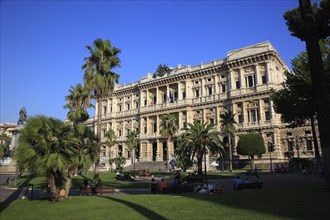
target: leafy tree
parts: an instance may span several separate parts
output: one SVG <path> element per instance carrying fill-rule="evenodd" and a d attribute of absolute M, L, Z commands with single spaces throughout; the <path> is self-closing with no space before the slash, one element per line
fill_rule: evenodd
<path fill-rule="evenodd" d="M 329 17 L 330 6 L 328 0 L 321 1 L 319 9 L 313 11 L 310 0 L 299 0 L 300 7 L 291 11 L 287 12 L 293 18 L 290 22 L 289 18 L 284 17 L 287 21 L 288 26 L 293 35 L 306 42 L 306 46 L 309 59 L 312 79 L 313 91 L 312 95 L 317 107 L 317 116 L 322 150 L 323 160 L 325 164 L 326 181 L 326 190 L 330 192 L 330 135 L 329 137 L 330 129 L 330 99 L 329 88 L 326 82 L 326 76 L 322 61 L 322 58 L 319 44 L 319 40 L 330 37 Z M 298 11 L 300 11 L 301 16 L 297 17 Z M 301 20 L 297 19 L 300 17 Z M 295 14 L 294 10 L 296 10 Z"/>
<path fill-rule="evenodd" d="M 161 121 L 160 122 L 160 133 L 163 138 L 166 139 L 167 143 L 167 145 L 168 147 L 171 140 L 172 140 L 178 129 L 176 123 L 176 119 L 174 115 L 172 114 L 165 114 L 160 117 Z"/>
<path fill-rule="evenodd" d="M 235 126 L 236 122 L 234 118 L 235 116 L 232 111 L 227 111 L 221 114 L 220 115 L 220 121 L 222 129 L 225 133 L 228 146 L 229 150 L 229 167 L 230 173 L 232 170 L 232 145 L 231 141 L 232 139 L 232 135 L 235 130 Z"/>
<path fill-rule="evenodd" d="M 28 119 L 25 127 L 21 131 L 18 147 L 15 150 L 14 158 L 15 158 L 19 170 L 25 170 L 34 174 L 47 176 L 48 185 L 55 201 L 59 201 L 59 190 L 63 184 L 63 175 L 67 168 L 73 164 L 77 163 L 76 150 L 71 147 L 75 142 L 76 140 L 70 126 L 57 119 L 48 117 L 42 115 L 38 115 Z"/>
<path fill-rule="evenodd" d="M 118 157 L 113 159 L 114 162 L 116 166 L 116 169 L 121 173 L 123 170 L 123 166 L 126 162 L 126 158 L 121 156 Z"/>
<path fill-rule="evenodd" d="M 71 86 L 71 88 L 69 91 L 69 95 L 65 97 L 67 104 L 63 107 L 69 109 L 67 116 L 72 123 L 73 130 L 76 138 L 76 142 L 72 146 L 77 152 L 78 159 L 75 164 L 71 164 L 68 168 L 66 181 L 65 185 L 66 193 L 67 198 L 69 194 L 69 190 L 71 186 L 72 180 L 75 170 L 88 169 L 93 161 L 95 162 L 97 150 L 97 139 L 93 132 L 87 127 L 83 123 L 90 117 L 86 109 L 93 106 L 90 102 L 91 94 L 81 84 L 77 84 L 76 87 Z"/>
<path fill-rule="evenodd" d="M 251 170 L 254 163 L 254 156 L 256 155 L 260 155 L 266 152 L 265 147 L 264 140 L 260 134 L 256 133 L 251 133 L 247 134 L 240 136 L 237 146 L 237 153 L 241 155 L 245 155 L 250 157 L 252 161 L 251 162 Z"/>
<path fill-rule="evenodd" d="M 116 138 L 115 131 L 113 129 L 109 129 L 106 133 L 105 135 L 106 139 L 106 144 L 109 148 L 111 152 L 111 148 L 117 143 L 116 140 L 117 136 Z M 111 157 L 112 157 L 111 153 L 110 152 L 110 157 L 109 161 L 110 167 L 112 170 L 112 165 L 114 161 L 113 162 Z"/>
<path fill-rule="evenodd" d="M 76 87 L 71 86 L 71 88 L 69 91 L 70 94 L 65 97 L 66 102 L 68 103 L 64 105 L 64 108 L 68 108 L 69 110 L 67 116 L 69 120 L 75 123 L 84 122 L 89 118 L 89 113 L 88 115 L 87 109 L 94 106 L 90 103 L 91 95 L 86 88 L 81 85 L 82 84 L 77 84 Z"/>
<path fill-rule="evenodd" d="M 287 123 L 292 127 L 298 126 L 304 124 L 308 118 L 311 123 L 315 149 L 315 156 L 319 157 L 318 143 L 315 128 L 315 114 L 317 110 L 316 104 L 312 96 L 312 83 L 307 52 L 303 52 L 291 61 L 293 72 L 285 71 L 286 80 L 283 84 L 283 89 L 277 91 L 273 90 L 271 92 L 271 98 L 274 103 L 274 108 L 276 112 L 282 114 L 282 120 Z M 330 81 L 330 39 L 322 40 L 320 42 L 324 66 L 328 75 L 327 74 L 328 85 Z"/>
<path fill-rule="evenodd" d="M 177 155 L 176 164 L 176 166 L 181 168 L 184 172 L 190 167 L 193 166 L 193 162 L 190 157 L 190 155 Z"/>
<path fill-rule="evenodd" d="M 116 67 L 120 67 L 120 60 L 118 56 L 121 50 L 117 48 L 112 46 L 110 40 L 96 39 L 92 46 L 86 46 L 89 51 L 89 56 L 85 58 L 85 63 L 81 68 L 85 70 L 84 79 L 84 84 L 87 89 L 92 92 L 95 98 L 98 107 L 97 110 L 97 136 L 99 140 L 99 149 L 101 146 L 101 127 L 102 101 L 108 93 L 111 93 L 114 89 L 115 82 L 117 84 L 120 76 L 111 70 Z M 94 176 L 95 179 L 99 172 L 99 168 L 100 154 L 99 156 L 95 165 Z"/>
<path fill-rule="evenodd" d="M 132 153 L 132 156 L 133 168 L 135 171 L 135 150 L 137 146 L 138 142 L 137 135 L 138 135 L 136 131 L 134 130 L 133 130 L 129 132 L 126 137 L 126 143 L 128 147 Z"/>
<path fill-rule="evenodd" d="M 165 74 L 169 74 L 171 71 L 171 69 L 165 64 L 162 64 L 158 65 L 158 66 L 156 70 L 156 72 L 153 76 L 153 78 L 159 77 L 163 77 Z"/>
<path fill-rule="evenodd" d="M 178 146 L 176 150 L 176 154 L 181 158 L 185 155 L 189 156 L 192 160 L 197 157 L 198 175 L 202 175 L 202 166 L 203 156 L 207 154 L 207 149 L 213 154 L 219 153 L 224 151 L 223 144 L 220 138 L 220 132 L 216 131 L 213 124 L 201 123 L 195 121 L 193 124 L 189 123 L 187 128 L 183 128 L 184 131 L 177 139 Z M 205 162 L 205 179 L 206 177 L 206 159 Z"/>
<path fill-rule="evenodd" d="M 1 133 L 0 136 L 0 157 L 8 156 L 10 154 L 9 149 L 10 144 L 11 142 L 11 138 L 5 133 Z"/>

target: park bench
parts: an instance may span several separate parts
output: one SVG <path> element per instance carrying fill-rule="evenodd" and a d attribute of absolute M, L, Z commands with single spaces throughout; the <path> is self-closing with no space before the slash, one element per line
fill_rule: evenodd
<path fill-rule="evenodd" d="M 191 186 L 187 186 L 173 187 L 167 187 L 163 188 L 162 194 L 163 192 L 163 194 L 178 193 L 176 194 L 181 193 L 193 193 L 194 191 L 194 186 L 189 185 Z"/>
<path fill-rule="evenodd" d="M 113 187 L 97 187 L 95 188 L 95 192 L 96 194 L 100 194 L 102 195 L 104 193 L 111 193 L 113 194 L 115 190 L 114 189 Z"/>
<path fill-rule="evenodd" d="M 204 178 L 202 177 L 187 176 L 183 178 L 182 177 L 182 181 L 185 181 L 189 184 L 197 183 L 201 183 L 204 182 Z"/>
<path fill-rule="evenodd" d="M 234 189 L 236 190 L 251 189 L 261 189 L 263 186 L 263 182 L 255 182 L 251 183 L 241 183 L 237 184 L 236 188 Z"/>
<path fill-rule="evenodd" d="M 95 195 L 100 194 L 102 195 L 104 193 L 111 193 L 113 194 L 115 190 L 114 189 L 113 187 L 97 187 L 95 188 L 81 188 L 80 193 L 80 195 Z"/>

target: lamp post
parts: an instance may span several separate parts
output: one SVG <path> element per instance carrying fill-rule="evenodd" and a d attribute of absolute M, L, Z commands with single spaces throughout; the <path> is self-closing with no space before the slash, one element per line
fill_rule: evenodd
<path fill-rule="evenodd" d="M 271 154 L 273 150 L 273 143 L 272 142 L 268 142 L 268 150 L 270 154 L 270 164 L 271 176 L 273 174 L 273 170 L 272 159 L 272 154 Z"/>

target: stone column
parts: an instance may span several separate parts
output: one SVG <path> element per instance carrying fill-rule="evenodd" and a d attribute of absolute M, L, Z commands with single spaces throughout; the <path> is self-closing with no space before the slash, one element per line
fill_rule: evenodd
<path fill-rule="evenodd" d="M 235 81 L 234 72 L 233 70 L 229 70 L 228 77 L 228 81 L 227 79 L 228 83 L 228 91 L 234 90 L 235 88 Z"/>
<path fill-rule="evenodd" d="M 182 113 L 180 110 L 178 113 L 178 126 L 179 124 L 178 128 L 179 130 L 182 126 L 182 118 L 181 120 Z"/>
<path fill-rule="evenodd" d="M 267 83 L 273 83 L 272 74 L 271 73 L 271 69 L 270 71 L 271 67 L 270 62 L 268 62 L 267 61 L 265 70 L 267 78 Z"/>
<path fill-rule="evenodd" d="M 158 140 L 157 141 L 157 154 L 156 161 L 162 161 L 163 159 L 163 143 Z"/>
<path fill-rule="evenodd" d="M 177 87 L 178 85 L 178 100 L 182 100 L 182 91 L 181 82 L 178 82 Z"/>
<path fill-rule="evenodd" d="M 255 71 L 255 75 L 256 83 L 255 81 L 256 84 L 254 85 L 261 85 L 262 83 L 261 77 L 259 69 L 259 65 L 257 64 L 254 65 Z"/>
<path fill-rule="evenodd" d="M 243 68 L 239 68 L 239 76 L 240 84 L 241 88 L 246 88 L 246 84 L 244 75 L 244 71 Z"/>
<path fill-rule="evenodd" d="M 156 106 L 159 102 L 160 104 L 159 97 L 159 87 L 156 87 L 156 104 L 155 104 Z"/>
<path fill-rule="evenodd" d="M 218 75 L 215 75 L 213 79 L 214 79 L 214 94 L 217 94 L 219 89 L 218 88 Z"/>

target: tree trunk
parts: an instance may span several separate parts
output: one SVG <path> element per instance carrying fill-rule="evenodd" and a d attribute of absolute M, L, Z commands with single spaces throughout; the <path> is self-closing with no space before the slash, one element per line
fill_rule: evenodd
<path fill-rule="evenodd" d="M 197 161 L 197 168 L 198 166 L 197 174 L 199 175 L 203 175 L 202 165 L 203 159 L 203 155 L 201 152 L 199 156 L 198 154 Z"/>
<path fill-rule="evenodd" d="M 229 171 L 232 172 L 232 152 L 231 139 L 231 135 L 228 131 L 227 134 L 228 140 L 229 154 Z"/>
<path fill-rule="evenodd" d="M 319 150 L 317 137 L 315 128 L 315 124 L 314 115 L 310 117 L 311 123 L 312 132 L 313 138 L 314 148 L 315 154 L 315 158 L 319 158 L 320 155 Z"/>
<path fill-rule="evenodd" d="M 97 154 L 96 158 L 97 158 L 95 163 L 94 170 L 94 175 L 93 179 L 96 181 L 98 179 L 99 175 L 99 167 L 100 159 L 101 141 L 101 123 L 102 105 L 102 98 L 98 96 L 96 99 L 98 108 L 97 119 L 97 130 L 98 146 L 99 144 L 98 149 L 99 147 Z"/>
<path fill-rule="evenodd" d="M 74 168 L 70 166 L 68 169 L 68 173 L 65 185 L 65 197 L 68 198 L 69 193 L 72 183 L 72 179 L 74 172 Z"/>
<path fill-rule="evenodd" d="M 59 201 L 60 200 L 59 189 L 56 187 L 55 178 L 54 174 L 50 174 L 48 177 L 48 186 L 53 195 L 53 199 L 56 201 Z"/>
<path fill-rule="evenodd" d="M 326 76 L 323 65 L 319 42 L 318 32 L 314 23 L 315 19 L 313 13 L 311 5 L 310 0 L 299 0 L 300 7 L 303 23 L 305 30 L 304 30 L 306 46 L 309 60 L 312 81 L 313 91 L 313 98 L 316 102 L 317 108 L 317 114 L 321 145 L 324 165 L 325 175 L 326 190 L 330 192 L 330 124 L 330 98 L 329 91 L 327 83 Z"/>

